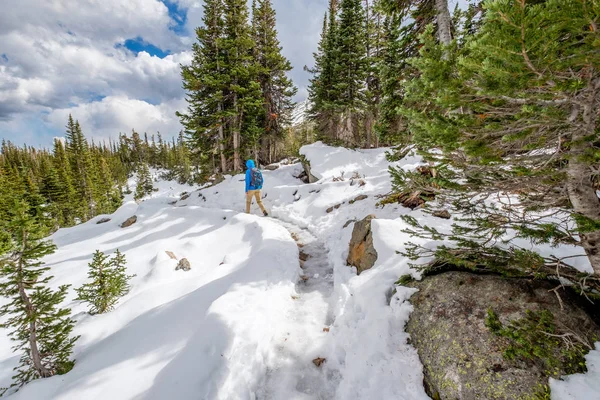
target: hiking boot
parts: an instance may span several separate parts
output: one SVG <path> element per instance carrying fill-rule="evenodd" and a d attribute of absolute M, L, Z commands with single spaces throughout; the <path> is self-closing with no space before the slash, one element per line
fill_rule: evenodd
<path fill-rule="evenodd" d="M 269 215 L 267 211 L 263 211 L 264 216 L 266 217 L 270 216 Z"/>

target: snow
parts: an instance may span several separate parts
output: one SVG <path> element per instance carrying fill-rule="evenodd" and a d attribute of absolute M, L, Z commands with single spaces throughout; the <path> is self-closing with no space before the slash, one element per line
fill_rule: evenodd
<path fill-rule="evenodd" d="M 292 126 L 302 125 L 307 119 L 309 117 L 307 116 L 310 105 L 310 101 L 307 99 L 303 101 L 298 103 L 297 103 L 292 113 L 291 122 Z"/>
<path fill-rule="evenodd" d="M 412 170 L 424 162 L 413 152 L 399 162 L 387 162 L 386 149 L 350 150 L 315 143 L 300 150 L 310 162 L 313 174 L 321 179 L 315 184 L 303 184 L 296 178 L 302 171 L 300 164 L 281 165 L 274 171 L 264 171 L 263 200 L 272 217 L 262 218 L 255 203 L 252 215 L 245 215 L 244 175 L 226 176 L 222 183 L 199 190 L 172 182 L 156 182 L 158 190 L 138 205 L 130 199 L 103 224 L 95 224 L 102 216 L 72 228 L 59 230 L 53 237 L 59 251 L 45 259 L 54 277 L 51 285 L 73 284 L 64 306 L 71 307 L 76 321 L 75 334 L 82 335 L 75 348 L 76 367 L 66 375 L 32 382 L 9 398 L 21 400 L 54 399 L 154 399 L 305 400 L 428 399 L 423 386 L 423 368 L 404 328 L 412 309 L 409 299 L 415 289 L 393 285 L 404 273 L 420 278 L 399 253 L 409 239 L 430 246 L 402 232 L 407 226 L 400 216 L 408 213 L 421 222 L 443 228 L 451 223 L 396 205 L 377 208 L 378 196 L 390 192 L 389 166 Z M 136 274 L 130 291 L 109 314 L 90 316 L 85 305 L 75 302 L 74 288 L 86 281 L 87 265 L 96 249 L 111 253 L 118 249 L 128 257 L 128 274 Z M 374 267 L 360 275 L 345 263 L 353 222 L 371 214 L 377 215 L 371 226 L 378 259 Z M 588 374 L 550 382 L 557 393 L 566 393 L 586 381 L 591 394 L 598 393 L 598 352 L 591 352 Z M 19 357 L 12 354 L 6 331 L 0 331 L 0 386 L 7 386 Z M 192 271 L 174 271 L 177 261 L 169 258 L 165 251 L 190 259 Z M 132 215 L 138 215 L 137 223 L 126 229 L 118 225 Z M 301 269 L 297 242 L 308 258 Z M 326 359 L 318 369 L 312 361 L 318 357 Z M 593 397 L 567 397 L 552 394 L 558 400 Z M 359 195 L 368 195 L 365 200 L 349 203 Z M 339 208 L 328 214 L 325 209 L 340 204 Z M 186 200 L 179 200 L 183 191 L 191 194 Z M 352 177 L 359 177 L 366 183 L 361 186 Z"/>
<path fill-rule="evenodd" d="M 589 371 L 585 374 L 577 374 L 565 377 L 562 380 L 550 379 L 550 387 L 553 400 L 600 400 L 600 342 L 596 344 L 595 350 L 589 352 L 586 356 L 586 365 Z"/>

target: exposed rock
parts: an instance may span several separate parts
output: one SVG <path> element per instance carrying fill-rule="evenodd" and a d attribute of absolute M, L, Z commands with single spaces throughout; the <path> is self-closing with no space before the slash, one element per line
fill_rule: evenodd
<path fill-rule="evenodd" d="M 176 260 L 177 260 L 177 258 L 173 252 L 169 251 L 165 251 L 165 252 L 171 259 Z"/>
<path fill-rule="evenodd" d="M 307 275 L 303 275 L 301 277 L 300 275 L 300 279 L 304 282 L 307 282 L 309 278 Z"/>
<path fill-rule="evenodd" d="M 432 213 L 433 216 L 440 218 L 446 219 L 450 219 L 451 217 L 451 213 L 450 215 L 449 211 L 444 209 L 445 210 L 438 210 Z"/>
<path fill-rule="evenodd" d="M 182 201 L 187 200 L 190 196 L 190 194 L 186 192 L 185 191 L 182 195 L 180 200 Z"/>
<path fill-rule="evenodd" d="M 111 221 L 111 219 L 109 218 L 104 218 L 100 219 L 97 223 L 98 224 L 103 224 Z"/>
<path fill-rule="evenodd" d="M 302 165 L 304 170 L 305 175 L 306 183 L 314 183 L 318 181 L 318 177 L 317 179 L 313 174 L 312 176 L 311 170 L 310 163 L 306 161 L 302 161 Z"/>
<path fill-rule="evenodd" d="M 126 228 L 136 223 L 137 221 L 137 216 L 135 215 L 129 218 L 121 224 L 121 228 Z"/>
<path fill-rule="evenodd" d="M 360 181 L 359 179 L 359 187 L 365 186 L 366 184 L 366 182 L 365 181 L 361 179 Z"/>
<path fill-rule="evenodd" d="M 344 225 L 343 228 L 347 228 L 351 223 L 356 222 L 356 219 L 350 219 L 352 220 L 348 220 Z"/>
<path fill-rule="evenodd" d="M 338 204 L 334 206 L 334 209 L 339 209 L 341 206 L 341 204 Z"/>
<path fill-rule="evenodd" d="M 327 214 L 328 213 L 329 213 L 333 212 L 334 208 L 333 206 L 326 209 Z"/>
<path fill-rule="evenodd" d="M 270 164 L 272 165 L 268 165 L 263 168 L 264 170 L 273 171 L 278 169 L 279 167 L 279 165 L 275 164 Z"/>
<path fill-rule="evenodd" d="M 347 259 L 348 264 L 357 268 L 358 274 L 373 267 L 377 259 L 377 253 L 374 247 L 371 226 L 372 219 L 377 218 L 373 215 L 370 215 L 362 220 L 355 223 L 353 228 L 352 237 L 349 246 L 349 253 Z"/>
<path fill-rule="evenodd" d="M 176 205 L 177 201 L 178 200 L 175 200 L 168 203 L 170 205 Z"/>
<path fill-rule="evenodd" d="M 424 366 L 425 386 L 431 398 L 444 400 L 509 399 L 537 398 L 547 385 L 549 375 L 557 378 L 563 374 L 577 372 L 578 360 L 566 358 L 564 351 L 579 343 L 582 349 L 592 345 L 594 337 L 600 337 L 600 328 L 578 303 L 581 298 L 560 289 L 564 310 L 553 290 L 556 285 L 540 280 L 508 279 L 493 275 L 476 275 L 465 272 L 448 272 L 427 277 L 422 281 L 407 284 L 420 290 L 410 299 L 414 307 L 407 328 Z M 497 315 L 501 327 L 509 327 L 519 321 L 518 326 L 524 327 L 516 340 L 494 334 L 486 322 L 489 308 Z M 552 334 L 560 335 L 567 333 L 568 339 L 544 334 L 545 325 L 539 325 L 539 316 L 542 312 L 554 319 Z M 504 353 L 515 344 L 521 350 L 509 360 Z M 532 329 L 524 324 L 528 321 L 533 321 Z M 535 335 L 535 341 L 528 341 L 529 335 Z M 531 354 L 527 358 L 521 354 Z"/>
<path fill-rule="evenodd" d="M 353 203 L 364 200 L 368 198 L 368 196 L 366 195 L 359 195 L 354 199 L 348 202 L 351 204 L 355 204 Z"/>
<path fill-rule="evenodd" d="M 314 363 L 316 367 L 320 367 L 326 360 L 326 358 L 323 358 L 319 357 L 313 360 L 313 365 Z"/>
<path fill-rule="evenodd" d="M 324 327 L 323 330 L 323 332 L 330 332 L 330 328 L 328 327 Z"/>
<path fill-rule="evenodd" d="M 191 265 L 189 261 L 185 258 L 184 258 L 180 260 L 175 270 L 180 270 L 187 271 L 191 270 Z"/>
<path fill-rule="evenodd" d="M 299 259 L 305 262 L 306 261 L 307 261 L 310 256 L 306 253 L 302 251 L 300 251 L 299 254 Z"/>

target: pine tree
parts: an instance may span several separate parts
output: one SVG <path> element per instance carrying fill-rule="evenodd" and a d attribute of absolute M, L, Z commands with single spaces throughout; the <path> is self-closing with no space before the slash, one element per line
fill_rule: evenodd
<path fill-rule="evenodd" d="M 258 5 L 253 5 L 253 34 L 255 43 L 254 54 L 258 62 L 259 68 L 258 77 L 261 87 L 264 111 L 259 123 L 261 131 L 265 132 L 262 142 L 262 147 L 268 150 L 268 155 L 272 154 L 271 148 L 276 141 L 282 138 L 284 126 L 288 125 L 294 105 L 292 98 L 297 91 L 287 73 L 292 70 L 291 64 L 281 53 L 281 47 L 277 36 L 276 23 L 276 13 L 272 6 L 271 0 L 258 0 Z M 254 148 L 255 160 L 259 159 L 258 148 Z M 269 163 L 273 161 L 269 156 Z"/>
<path fill-rule="evenodd" d="M 117 301 L 123 296 L 128 293 L 130 289 L 128 281 L 136 275 L 126 275 L 126 263 L 125 256 L 117 250 L 114 257 L 110 261 L 108 256 L 98 250 L 94 254 L 92 262 L 89 265 L 88 277 L 91 282 L 85 284 L 76 290 L 78 296 L 76 300 L 84 301 L 90 304 L 90 314 L 101 314 L 112 310 Z"/>
<path fill-rule="evenodd" d="M 259 117 L 262 107 L 262 99 L 258 74 L 259 67 L 253 57 L 254 42 L 252 38 L 248 17 L 248 8 L 245 0 L 224 0 L 224 18 L 225 24 L 223 46 L 225 57 L 224 69 L 228 71 L 226 86 L 229 90 L 228 99 L 231 105 L 227 109 L 231 121 L 229 125 L 232 137 L 233 157 L 233 171 L 242 171 L 241 155 L 244 146 L 251 151 L 258 135 L 257 118 Z"/>
<path fill-rule="evenodd" d="M 427 104 L 427 108 L 413 107 L 407 110 L 416 143 L 424 149 L 435 147 L 444 150 L 449 162 L 462 160 L 458 165 L 478 191 L 520 193 L 521 217 L 510 214 L 509 223 L 501 224 L 497 217 L 493 232 L 501 234 L 510 228 L 538 243 L 576 243 L 582 246 L 596 274 L 600 276 L 600 202 L 597 195 L 597 175 L 594 171 L 598 163 L 598 111 L 600 107 L 600 53 L 596 52 L 598 10 L 584 1 L 559 0 L 543 2 L 503 1 L 489 2 L 480 31 L 466 42 L 464 49 L 437 45 L 430 29 L 424 40 L 421 58 L 412 61 L 419 70 L 420 78 L 407 85 L 408 95 L 415 105 Z M 573 230 L 569 222 L 537 225 L 530 212 L 539 213 L 549 209 L 571 212 L 578 229 Z M 490 219 L 480 214 L 470 219 L 473 225 L 480 226 Z M 568 262 L 560 260 L 557 265 L 565 266 Z"/>
<path fill-rule="evenodd" d="M 10 316 L 1 326 L 12 330 L 10 334 L 12 339 L 18 343 L 12 349 L 22 354 L 13 386 L 19 387 L 34 379 L 47 377 L 68 372 L 73 366 L 74 362 L 70 358 L 73 346 L 78 337 L 70 337 L 75 323 L 69 316 L 71 310 L 58 308 L 67 295 L 68 285 L 62 286 L 56 291 L 52 291 L 47 285 L 52 278 L 45 273 L 49 270 L 39 259 L 55 251 L 55 245 L 42 239 L 48 234 L 48 224 L 43 213 L 31 208 L 23 199 L 10 195 L 2 201 L 8 201 L 11 206 L 5 219 L 0 222 L 4 233 L 0 247 L 0 265 L 3 278 L 0 282 L 0 293 L 5 297 L 10 298 L 10 302 L 0 307 L 0 316 Z"/>
<path fill-rule="evenodd" d="M 137 184 L 135 193 L 134 198 L 136 200 L 140 200 L 144 197 L 150 195 L 153 191 L 153 183 L 151 175 L 147 164 L 142 162 L 139 166 L 137 176 Z"/>
<path fill-rule="evenodd" d="M 201 162 L 205 170 L 209 159 L 205 156 L 217 147 L 219 154 L 221 171 L 228 171 L 227 155 L 225 149 L 225 121 L 230 115 L 225 108 L 227 89 L 226 82 L 228 78 L 225 66 L 224 37 L 224 11 L 223 0 L 207 0 L 204 4 L 203 26 L 196 29 L 197 42 L 192 45 L 193 57 L 191 65 L 182 67 L 182 74 L 183 82 L 187 95 L 188 108 L 186 113 L 177 113 L 195 150 L 202 157 Z M 162 161 L 166 161 L 161 137 L 159 135 L 159 145 L 161 149 Z"/>
<path fill-rule="evenodd" d="M 366 36 L 364 10 L 360 0 L 341 0 L 339 28 L 337 39 L 338 58 L 335 67 L 335 74 L 339 77 L 336 87 L 338 94 L 336 101 L 342 113 L 341 126 L 337 137 L 347 144 L 360 144 L 360 134 L 359 127 L 360 115 L 365 107 L 366 54 Z"/>
<path fill-rule="evenodd" d="M 59 220 L 62 226 L 68 226 L 73 225 L 76 211 L 73 205 L 76 197 L 75 190 L 73 186 L 73 179 L 71 165 L 67 156 L 63 143 L 59 140 L 55 138 L 54 145 L 54 166 L 57 172 L 61 187 L 57 201 L 62 214 Z"/>
<path fill-rule="evenodd" d="M 314 73 L 314 76 L 310 83 L 309 92 L 309 97 L 311 104 L 310 117 L 316 124 L 316 128 L 320 135 L 320 139 L 324 140 L 337 139 L 341 112 L 338 104 L 339 92 L 338 81 L 340 77 L 336 71 L 338 60 L 339 51 L 338 44 L 338 34 L 339 29 L 337 17 L 338 13 L 338 0 L 330 0 L 329 5 L 329 19 L 328 23 L 324 23 L 319 50 L 317 54 L 315 69 L 310 71 Z"/>

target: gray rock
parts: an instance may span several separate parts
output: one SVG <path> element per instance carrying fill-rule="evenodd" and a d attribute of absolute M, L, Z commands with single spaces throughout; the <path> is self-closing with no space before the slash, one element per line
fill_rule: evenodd
<path fill-rule="evenodd" d="M 433 216 L 440 218 L 446 219 L 450 219 L 451 217 L 451 215 L 448 210 L 437 210 L 432 213 Z"/>
<path fill-rule="evenodd" d="M 377 253 L 374 247 L 371 226 L 372 219 L 377 218 L 373 215 L 370 215 L 362 220 L 355 223 L 354 226 L 349 246 L 349 253 L 347 259 L 347 264 L 357 268 L 358 274 L 373 267 L 378 257 Z"/>
<path fill-rule="evenodd" d="M 407 330 L 424 366 L 425 386 L 431 398 L 444 400 L 511 399 L 535 398 L 548 383 L 550 369 L 543 361 L 514 358 L 510 360 L 503 355 L 511 343 L 507 338 L 495 335 L 485 324 L 488 309 L 492 309 L 504 326 L 515 320 L 523 321 L 527 310 L 537 312 L 548 310 L 554 315 L 557 333 L 571 332 L 591 344 L 593 336 L 600 337 L 600 329 L 588 315 L 575 302 L 576 297 L 561 289 L 560 293 L 564 306 L 563 310 L 553 289 L 556 285 L 540 280 L 508 279 L 493 275 L 477 275 L 465 272 L 448 272 L 427 277 L 422 281 L 411 281 L 407 286 L 419 288 L 410 300 L 414 308 L 407 326 Z M 553 353 L 560 356 L 562 339 L 554 339 L 556 344 L 552 345 Z M 553 375 L 556 379 L 565 372 L 565 364 L 559 364 Z"/>
<path fill-rule="evenodd" d="M 100 219 L 97 223 L 98 224 L 103 224 L 111 221 L 111 219 L 109 218 L 104 218 Z"/>
<path fill-rule="evenodd" d="M 264 170 L 273 171 L 278 169 L 279 167 L 279 165 L 275 164 L 270 164 L 272 165 L 268 165 L 263 168 Z"/>
<path fill-rule="evenodd" d="M 136 223 L 137 221 L 137 216 L 135 215 L 129 218 L 121 224 L 121 228 L 126 228 Z"/>
<path fill-rule="evenodd" d="M 364 200 L 368 198 L 368 195 L 359 195 L 354 199 L 349 201 L 350 204 L 354 204 L 356 202 Z"/>
<path fill-rule="evenodd" d="M 303 160 L 302 164 L 306 177 L 307 183 L 314 183 L 318 181 L 318 180 L 313 174 L 312 176 L 310 164 L 311 163 L 304 161 Z"/>
<path fill-rule="evenodd" d="M 165 251 L 165 252 L 169 257 L 170 258 L 174 260 L 177 260 L 177 258 L 173 252 L 169 251 Z"/>
<path fill-rule="evenodd" d="M 180 199 L 182 201 L 187 200 L 190 196 L 190 194 L 186 192 L 185 192 L 183 193 L 182 194 L 182 195 Z"/>
<path fill-rule="evenodd" d="M 185 258 L 181 259 L 176 267 L 175 271 L 180 270 L 187 271 L 191 270 L 191 265 L 189 261 Z"/>

